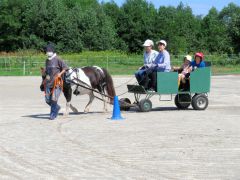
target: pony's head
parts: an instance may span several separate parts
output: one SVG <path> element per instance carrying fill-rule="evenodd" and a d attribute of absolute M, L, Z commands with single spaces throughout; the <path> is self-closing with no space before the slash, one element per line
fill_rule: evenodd
<path fill-rule="evenodd" d="M 76 68 L 69 68 L 65 73 L 66 77 L 65 75 L 66 80 L 65 78 L 66 82 L 69 82 L 73 81 L 78 78 L 78 69 Z"/>
<path fill-rule="evenodd" d="M 42 77 L 45 76 L 45 68 L 41 67 L 40 70 L 40 74 L 41 72 Z"/>
<path fill-rule="evenodd" d="M 40 72 L 42 77 L 42 81 L 40 85 L 40 90 L 43 91 L 44 91 L 45 87 L 44 89 L 44 83 L 46 76 L 45 68 L 41 67 L 40 70 Z"/>

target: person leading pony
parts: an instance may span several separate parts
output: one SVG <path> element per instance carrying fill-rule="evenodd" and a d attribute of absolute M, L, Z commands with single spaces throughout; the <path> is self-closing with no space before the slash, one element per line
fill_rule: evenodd
<path fill-rule="evenodd" d="M 45 96 L 45 100 L 47 104 L 51 107 L 50 110 L 50 120 L 54 120 L 58 115 L 59 111 L 61 107 L 57 103 L 59 98 L 62 91 L 63 86 L 62 77 L 65 72 L 68 68 L 68 67 L 57 55 L 54 47 L 52 44 L 48 44 L 45 48 L 45 52 L 47 56 L 47 59 L 45 63 L 45 69 L 42 69 L 42 75 L 44 80 L 43 85 L 44 83 Z"/>

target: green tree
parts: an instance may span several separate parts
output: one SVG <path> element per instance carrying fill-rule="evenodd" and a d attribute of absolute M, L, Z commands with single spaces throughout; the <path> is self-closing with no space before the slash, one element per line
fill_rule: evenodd
<path fill-rule="evenodd" d="M 3 51 L 14 51 L 18 49 L 20 47 L 22 47 L 21 28 L 22 30 L 22 14 L 24 10 L 25 1 L 23 0 L 16 1 L 14 0 L 4 0 L 0 1 L 0 50 Z"/>
<path fill-rule="evenodd" d="M 225 53 L 230 51 L 230 40 L 227 31 L 226 27 L 220 19 L 219 16 L 219 14 L 216 8 L 211 8 L 207 16 L 204 17 L 202 23 L 202 29 L 204 36 L 205 46 L 208 51 L 211 52 Z"/>
<path fill-rule="evenodd" d="M 146 0 L 127 0 L 123 5 L 121 9 L 121 14 L 118 21 L 118 36 L 122 38 L 124 42 L 128 45 L 128 48 L 130 52 L 138 52 L 143 49 L 142 48 L 142 43 L 147 39 L 155 39 L 155 32 L 154 34 L 155 29 L 154 25 L 155 19 L 157 12 L 153 5 L 146 2 Z"/>
<path fill-rule="evenodd" d="M 119 35 L 119 27 L 121 22 L 119 20 L 121 19 L 121 15 L 122 15 L 120 7 L 113 1 L 105 3 L 103 3 L 102 6 L 106 15 L 110 18 L 115 28 L 116 37 L 115 39 L 115 43 L 112 45 L 118 50 L 126 51 L 128 50 L 127 45 L 124 41 Z"/>
<path fill-rule="evenodd" d="M 240 7 L 233 3 L 230 3 L 228 6 L 223 9 L 220 13 L 220 17 L 223 21 L 227 28 L 227 30 L 228 34 L 231 39 L 231 44 L 233 47 L 233 52 L 238 53 L 239 53 L 240 49 Z"/>
<path fill-rule="evenodd" d="M 102 2 L 102 6 L 106 15 L 110 18 L 111 18 L 111 19 L 117 29 L 118 23 L 118 19 L 119 19 L 121 14 L 120 13 L 120 9 L 118 5 L 112 0 L 111 2 L 103 3 Z"/>
<path fill-rule="evenodd" d="M 27 4 L 26 9 L 24 15 L 24 28 L 23 32 L 24 36 L 24 44 L 26 48 L 39 48 L 43 46 L 47 42 L 52 42 L 56 44 L 58 49 L 62 51 L 81 51 L 82 47 L 81 36 L 80 32 L 78 30 L 78 22 L 81 15 L 81 10 L 78 6 L 72 7 L 69 10 L 63 0 L 45 0 L 33 1 L 29 0 Z"/>
<path fill-rule="evenodd" d="M 158 31 L 157 33 L 161 39 L 163 39 L 167 40 L 168 44 L 168 48 L 169 50 L 172 54 L 187 53 L 194 51 L 198 48 L 200 43 L 199 40 L 200 40 L 199 35 L 201 31 L 201 25 L 199 19 L 194 16 L 190 7 L 189 6 L 185 6 L 181 2 L 177 7 L 177 8 L 171 6 L 167 7 L 161 6 L 158 11 L 158 16 L 156 19 L 156 28 Z"/>
<path fill-rule="evenodd" d="M 91 50 L 105 50 L 114 49 L 114 45 L 116 40 L 116 30 L 114 25 L 110 18 L 106 15 L 102 7 L 98 6 L 94 8 L 89 8 L 84 14 L 83 18 L 81 19 L 81 23 L 80 30 L 82 34 L 84 44 L 84 48 Z"/>
<path fill-rule="evenodd" d="M 113 0 L 107 3 L 101 3 L 97 0 L 39 0 L 35 1 L 29 0 L 0 0 L 0 51 L 15 51 L 23 48 L 30 49 L 41 49 L 48 41 L 56 44 L 58 50 L 69 52 L 78 52 L 83 49 L 96 50 L 107 50 L 116 49 L 131 52 L 142 52 L 142 43 L 147 39 L 157 40 L 164 39 L 168 42 L 168 49 L 172 54 L 189 53 L 200 51 L 215 53 L 239 53 L 240 45 L 240 6 L 231 3 L 219 12 L 213 7 L 205 17 L 193 15 L 192 9 L 181 2 L 177 7 L 169 7 L 162 6 L 157 10 L 154 5 L 145 0 L 126 0 L 124 4 L 119 8 Z"/>

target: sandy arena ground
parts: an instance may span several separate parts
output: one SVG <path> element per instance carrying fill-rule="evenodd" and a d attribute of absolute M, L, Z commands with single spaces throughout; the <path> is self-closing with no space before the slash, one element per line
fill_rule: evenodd
<path fill-rule="evenodd" d="M 62 107 L 60 116 L 54 121 L 48 120 L 49 107 L 44 102 L 43 93 L 39 91 L 40 77 L 0 77 L 0 170 L 0 179 L 132 179 L 234 179 L 239 179 L 240 173 L 240 76 L 231 76 L 213 76 L 208 109 L 204 111 L 186 110 L 177 110 L 173 101 L 158 102 L 160 98 L 156 96 L 152 98 L 154 108 L 152 112 L 146 113 L 136 112 L 136 108 L 121 114 L 126 120 L 118 121 L 111 121 L 113 107 L 109 106 L 109 113 L 102 113 L 103 106 L 101 101 L 95 99 L 89 113 L 84 115 L 83 110 L 89 96 L 73 97 L 73 103 L 79 110 L 78 114 L 71 113 L 69 117 L 64 117 L 65 101 L 62 95 L 59 103 Z M 115 88 L 127 81 L 132 77 L 118 77 L 114 76 Z M 118 95 L 126 91 L 126 84 L 116 89 Z M 133 101 L 133 94 L 126 94 L 122 97 L 128 97 Z M 164 96 L 165 100 L 171 96 Z"/>

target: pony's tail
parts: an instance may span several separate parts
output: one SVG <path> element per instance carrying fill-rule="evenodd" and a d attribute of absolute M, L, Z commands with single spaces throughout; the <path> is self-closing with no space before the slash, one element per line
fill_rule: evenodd
<path fill-rule="evenodd" d="M 107 70 L 103 68 L 102 69 L 105 75 L 105 78 L 106 88 L 108 96 L 112 97 L 110 98 L 109 99 L 111 104 L 113 104 L 113 99 L 116 94 L 113 82 L 113 80 L 111 76 Z"/>

